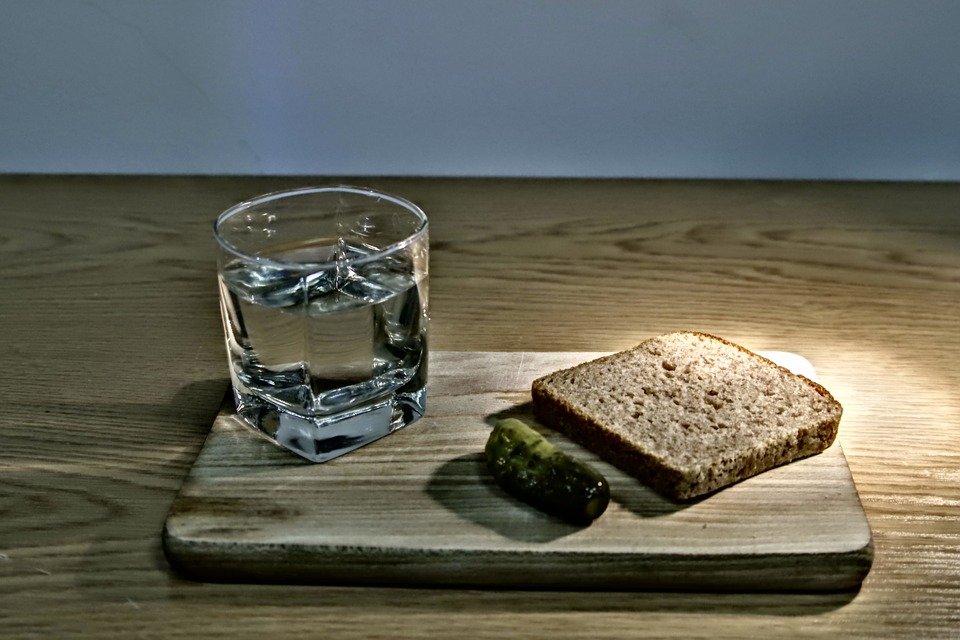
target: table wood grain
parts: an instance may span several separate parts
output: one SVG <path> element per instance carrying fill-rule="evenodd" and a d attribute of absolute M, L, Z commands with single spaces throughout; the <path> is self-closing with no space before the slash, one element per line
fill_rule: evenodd
<path fill-rule="evenodd" d="M 957 637 L 960 614 L 960 184 L 320 178 L 0 176 L 0 326 L 4 340 L 0 372 L 0 635 L 7 637 L 285 637 L 538 638 L 680 636 Z M 696 328 L 756 347 L 803 353 L 845 409 L 840 438 L 875 537 L 874 566 L 859 592 L 801 595 L 465 590 L 202 584 L 179 579 L 162 557 L 159 534 L 164 517 L 214 418 L 227 385 L 216 298 L 211 221 L 216 213 L 238 200 L 279 188 L 343 181 L 400 193 L 422 205 L 431 219 L 432 348 L 459 351 L 614 351 L 671 329 Z"/>

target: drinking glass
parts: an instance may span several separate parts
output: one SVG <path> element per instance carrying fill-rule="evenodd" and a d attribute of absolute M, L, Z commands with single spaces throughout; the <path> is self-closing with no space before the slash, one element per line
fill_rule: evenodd
<path fill-rule="evenodd" d="M 233 206 L 217 218 L 214 230 L 219 247 L 218 268 L 220 302 L 233 391 L 239 416 L 274 442 L 316 463 L 332 459 L 384 436 L 417 420 L 425 411 L 428 356 L 428 221 L 422 209 L 403 198 L 363 188 L 337 186 L 304 188 L 263 195 Z"/>

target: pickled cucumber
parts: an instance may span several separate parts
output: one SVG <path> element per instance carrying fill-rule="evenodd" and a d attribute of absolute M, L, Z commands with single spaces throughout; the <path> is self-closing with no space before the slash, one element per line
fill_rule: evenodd
<path fill-rule="evenodd" d="M 610 496 L 608 483 L 599 472 L 563 452 L 522 421 L 509 418 L 498 421 L 485 446 L 486 462 L 499 485 L 512 495 L 547 513 L 579 525 L 588 524 L 600 516 L 608 505 Z"/>

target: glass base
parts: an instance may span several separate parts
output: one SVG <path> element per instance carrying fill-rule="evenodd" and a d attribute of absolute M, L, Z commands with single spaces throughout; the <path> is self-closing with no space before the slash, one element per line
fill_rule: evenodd
<path fill-rule="evenodd" d="M 374 402 L 333 415 L 317 416 L 302 416 L 276 406 L 255 395 L 243 391 L 234 386 L 234 396 L 239 417 L 280 446 L 293 452 L 310 461 L 319 463 L 331 460 L 381 438 L 418 420 L 424 414 L 426 402 L 426 389 L 398 392 Z"/>

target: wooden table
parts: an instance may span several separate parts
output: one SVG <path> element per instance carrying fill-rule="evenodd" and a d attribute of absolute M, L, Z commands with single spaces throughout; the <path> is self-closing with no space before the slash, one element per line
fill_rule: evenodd
<path fill-rule="evenodd" d="M 655 334 L 686 327 L 709 331 L 755 348 L 795 351 L 813 361 L 823 382 L 846 407 L 840 437 L 876 538 L 875 564 L 860 592 L 822 595 L 526 592 L 199 584 L 173 575 L 161 553 L 159 535 L 167 509 L 201 444 L 227 386 L 215 287 L 211 222 L 216 213 L 240 199 L 279 188 L 342 180 L 163 177 L 0 177 L 0 394 L 0 637 L 351 637 L 572 638 L 766 636 L 957 637 L 960 632 L 960 184 L 383 179 L 345 180 L 402 194 L 422 205 L 431 218 L 432 347 L 445 350 L 600 351 L 622 349 Z"/>

